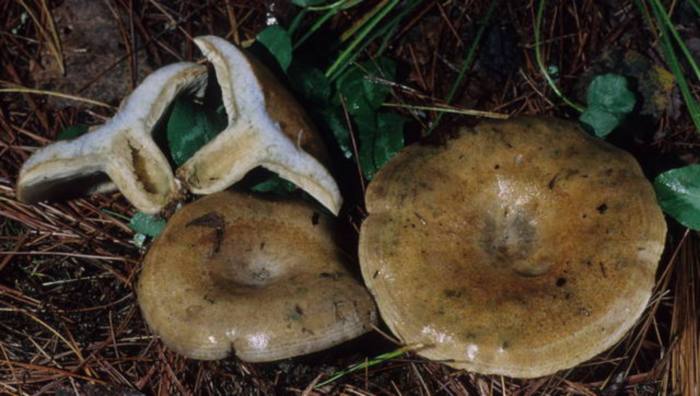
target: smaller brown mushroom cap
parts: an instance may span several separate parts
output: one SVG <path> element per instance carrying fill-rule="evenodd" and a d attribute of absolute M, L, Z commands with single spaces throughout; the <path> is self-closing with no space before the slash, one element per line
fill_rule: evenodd
<path fill-rule="evenodd" d="M 208 196 L 184 207 L 170 219 L 164 231 L 152 245 L 146 257 L 138 288 L 138 300 L 145 319 L 151 328 L 168 347 L 190 358 L 209 360 L 224 358 L 233 351 L 242 360 L 253 362 L 272 361 L 322 350 L 368 332 L 376 317 L 374 304 L 365 288 L 345 269 L 341 253 L 332 240 L 329 220 L 303 202 L 271 201 L 236 192 L 226 191 Z"/>
<path fill-rule="evenodd" d="M 483 122 L 475 128 L 465 128 L 443 147 L 411 146 L 402 151 L 378 173 L 368 188 L 366 199 L 369 216 L 362 225 L 359 255 L 364 278 L 386 323 L 404 343 L 429 345 L 417 353 L 466 370 L 517 377 L 540 377 L 575 365 L 613 346 L 636 321 L 649 301 L 667 229 L 652 188 L 632 156 L 583 132 L 576 124 L 554 119 L 520 118 L 503 122 Z"/>

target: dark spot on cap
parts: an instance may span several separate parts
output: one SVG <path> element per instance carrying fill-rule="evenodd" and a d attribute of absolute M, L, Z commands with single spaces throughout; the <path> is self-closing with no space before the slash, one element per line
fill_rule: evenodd
<path fill-rule="evenodd" d="M 607 211 L 608 207 L 606 203 L 604 203 L 600 205 L 595 209 L 601 214 L 603 214 Z"/>
<path fill-rule="evenodd" d="M 497 163 L 494 167 L 494 169 L 498 170 L 500 167 L 499 163 L 498 165 Z"/>
<path fill-rule="evenodd" d="M 313 225 L 317 225 L 319 222 L 319 220 L 320 216 L 318 212 L 314 212 L 311 219 Z"/>
<path fill-rule="evenodd" d="M 562 287 L 567 283 L 567 279 L 563 277 L 559 277 L 556 281 L 556 286 L 558 287 Z"/>
<path fill-rule="evenodd" d="M 372 277 L 374 278 L 372 279 L 376 279 L 379 273 L 378 269 L 377 271 L 375 271 Z"/>

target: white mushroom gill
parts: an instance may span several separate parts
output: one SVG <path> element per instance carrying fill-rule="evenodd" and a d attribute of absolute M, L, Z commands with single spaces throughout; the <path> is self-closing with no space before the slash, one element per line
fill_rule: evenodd
<path fill-rule="evenodd" d="M 178 186 L 167 159 L 158 147 L 152 137 L 153 129 L 173 99 L 182 92 L 201 94 L 206 83 L 206 67 L 192 63 L 182 62 L 166 66 L 149 75 L 123 102 L 117 114 L 105 124 L 74 140 L 56 142 L 37 151 L 25 162 L 20 172 L 17 188 L 19 200 L 30 203 L 100 191 L 110 187 L 110 180 L 135 207 L 146 213 L 157 213 L 178 193 Z"/>
<path fill-rule="evenodd" d="M 264 68 L 236 47 L 225 40 L 214 36 L 195 37 L 195 42 L 213 65 L 222 91 L 222 97 L 228 117 L 229 125 L 215 138 L 203 147 L 175 172 L 193 193 L 208 194 L 223 190 L 239 180 L 255 167 L 262 166 L 278 174 L 306 191 L 335 214 L 339 211 L 342 200 L 337 184 L 325 167 L 314 157 L 299 147 L 296 141 L 307 135 L 312 135 L 311 127 L 294 101 Z M 293 140 L 290 135 L 297 136 Z"/>

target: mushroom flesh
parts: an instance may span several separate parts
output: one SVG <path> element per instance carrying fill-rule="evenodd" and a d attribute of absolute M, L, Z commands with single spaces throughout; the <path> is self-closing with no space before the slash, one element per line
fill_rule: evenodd
<path fill-rule="evenodd" d="M 167 159 L 154 141 L 152 135 L 155 126 L 174 98 L 182 92 L 201 93 L 206 83 L 206 67 L 192 63 L 180 62 L 163 67 L 147 77 L 123 102 L 117 114 L 106 123 L 73 140 L 56 142 L 35 152 L 22 166 L 17 186 L 18 199 L 32 204 L 44 200 L 71 197 L 79 193 L 90 193 L 112 190 L 115 185 L 133 205 L 143 212 L 156 214 L 178 193 L 178 186 Z"/>
<path fill-rule="evenodd" d="M 299 105 L 264 66 L 224 39 L 213 36 L 195 37 L 195 42 L 214 66 L 228 118 L 228 126 L 177 170 L 177 174 L 194 194 L 207 194 L 223 190 L 239 180 L 254 167 L 262 166 L 299 186 L 335 214 L 340 210 L 342 199 L 336 182 L 320 161 L 325 161 L 326 155 L 322 140 Z"/>

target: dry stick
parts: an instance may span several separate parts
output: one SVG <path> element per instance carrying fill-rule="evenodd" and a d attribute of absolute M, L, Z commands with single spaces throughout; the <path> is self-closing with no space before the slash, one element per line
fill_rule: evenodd
<path fill-rule="evenodd" d="M 57 337 L 64 342 L 67 347 L 76 355 L 81 363 L 85 360 L 80 352 L 80 350 L 76 346 L 72 344 L 62 335 L 56 330 L 46 323 L 34 315 L 23 309 L 18 310 L 18 312 L 23 313 L 42 326 Z M 85 368 L 85 372 L 90 378 L 95 375 L 89 368 Z"/>
<path fill-rule="evenodd" d="M 641 334 L 645 333 L 648 328 L 651 324 L 651 320 L 654 316 L 662 300 L 661 298 L 657 298 L 652 304 L 648 311 L 647 318 L 642 326 L 643 332 L 640 332 L 639 341 L 633 353 L 630 357 L 630 362 L 625 370 L 625 376 L 628 376 L 634 362 L 641 348 L 643 342 Z M 674 250 L 668 264 L 661 277 L 662 283 L 658 289 L 659 290 L 663 290 L 667 288 L 671 278 L 670 274 L 671 274 L 676 262 L 676 259 L 689 234 L 689 229 L 686 229 L 680 241 Z M 607 379 L 606 382 L 603 387 L 607 384 Z"/>
<path fill-rule="evenodd" d="M 4 88 L 0 89 L 0 93 L 21 93 L 38 94 L 58 97 L 71 100 L 88 103 L 97 106 L 103 107 L 112 110 L 116 110 L 117 108 L 100 101 L 89 99 L 82 97 L 58 92 L 36 89 L 29 88 L 20 86 L 16 86 L 15 88 Z"/>

